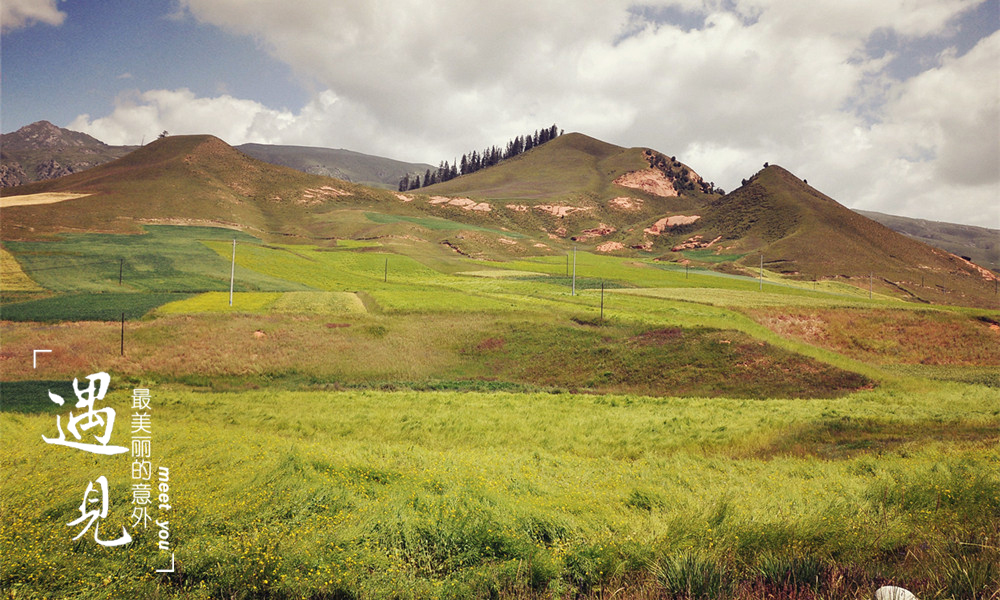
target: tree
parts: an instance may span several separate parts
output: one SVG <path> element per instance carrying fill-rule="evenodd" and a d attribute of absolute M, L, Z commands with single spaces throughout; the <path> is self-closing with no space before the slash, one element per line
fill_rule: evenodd
<path fill-rule="evenodd" d="M 398 187 L 398 191 L 403 192 L 410 190 L 410 183 L 409 174 L 406 174 L 400 179 Z"/>
<path fill-rule="evenodd" d="M 430 169 L 427 169 L 425 173 L 423 186 L 425 187 L 433 184 L 434 183 L 433 179 L 433 175 Z"/>
<path fill-rule="evenodd" d="M 163 130 L 158 136 L 158 139 L 162 139 L 169 136 L 169 134 L 167 130 Z"/>

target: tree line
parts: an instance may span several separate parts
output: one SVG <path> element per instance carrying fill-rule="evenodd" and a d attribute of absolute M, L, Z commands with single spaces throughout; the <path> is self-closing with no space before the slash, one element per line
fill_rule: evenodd
<path fill-rule="evenodd" d="M 436 170 L 427 169 L 424 176 L 405 174 L 399 183 L 398 190 L 404 192 L 451 180 L 460 175 L 466 175 L 497 164 L 504 160 L 509 159 L 558 137 L 563 133 L 554 123 L 551 127 L 541 129 L 509 140 L 505 147 L 492 146 L 480 152 L 476 151 L 462 155 L 461 159 L 451 164 L 443 160 Z"/>

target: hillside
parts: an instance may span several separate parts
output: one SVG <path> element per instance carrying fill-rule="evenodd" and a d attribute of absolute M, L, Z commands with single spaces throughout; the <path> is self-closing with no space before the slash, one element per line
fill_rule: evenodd
<path fill-rule="evenodd" d="M 709 186 L 686 189 L 678 176 L 685 169 L 688 182 L 704 183 L 693 170 L 653 150 L 613 146 L 580 134 L 568 134 L 491 169 L 426 188 L 427 192 L 467 196 L 475 200 L 521 209 L 525 217 L 516 220 L 522 229 L 541 228 L 554 238 L 559 233 L 598 252 L 651 254 L 667 261 L 680 261 L 713 266 L 718 270 L 756 276 L 762 252 L 766 271 L 803 280 L 841 280 L 877 292 L 917 301 L 994 305 L 995 275 L 965 259 L 907 237 L 850 210 L 778 166 L 768 166 L 740 188 L 727 195 L 707 194 Z M 635 177 L 651 175 L 670 181 L 666 187 L 631 188 Z M 562 207 L 559 226 L 537 220 L 553 206 Z M 650 176 L 643 183 L 653 184 L 656 178 Z"/>
<path fill-rule="evenodd" d="M 138 222 L 217 223 L 288 235 L 309 235 L 308 223 L 303 221 L 303 215 L 315 211 L 326 199 L 347 193 L 343 187 L 351 184 L 261 162 L 242 154 L 214 136 L 172 136 L 157 140 L 121 158 L 80 173 L 4 191 L 4 196 L 65 192 L 88 195 L 84 197 L 41 206 L 17 206 L 6 208 L 2 228 L 4 239 L 16 239 L 31 232 L 55 232 L 67 230 L 138 232 Z"/>
<path fill-rule="evenodd" d="M 86 134 L 58 127 L 47 121 L 40 121 L 26 126 L 14 132 L 0 135 L 0 187 L 11 187 L 54 178 L 82 171 L 121 157 L 135 149 L 127 146 L 110 146 Z"/>
<path fill-rule="evenodd" d="M 876 292 L 918 301 L 994 306 L 995 275 L 972 263 L 899 234 L 838 204 L 777 165 L 763 169 L 742 187 L 723 197 L 688 166 L 651 149 L 622 148 L 579 134 L 566 134 L 498 165 L 405 195 L 269 164 L 250 157 L 212 136 L 173 136 L 158 140 L 117 160 L 77 174 L 4 191 L 3 240 L 37 239 L 68 231 L 140 232 L 145 224 L 219 225 L 243 230 L 270 240 L 333 244 L 336 238 L 393 240 L 397 251 L 427 261 L 456 254 L 488 260 L 561 254 L 573 246 L 590 251 L 706 265 L 722 271 L 756 276 L 761 252 L 768 272 L 805 280 L 842 280 Z M 12 193 L 29 200 L 53 193 L 84 195 L 50 204 L 17 206 Z"/>
<path fill-rule="evenodd" d="M 273 164 L 289 167 L 307 173 L 326 176 L 361 184 L 395 190 L 401 178 L 406 175 L 423 174 L 426 170 L 435 168 L 428 164 L 418 163 L 409 163 L 347 150 L 315 147 L 259 144 L 250 143 L 236 146 L 236 149 L 254 158 Z"/>
<path fill-rule="evenodd" d="M 398 251 L 428 261 L 463 255 L 489 259 L 557 252 L 542 232 L 519 233 L 508 213 L 512 212 L 459 198 L 431 197 L 421 194 L 400 194 L 266 163 L 243 154 L 216 137 L 202 136 L 166 136 L 120 159 L 77 174 L 0 191 L 4 217 L 0 225 L 0 233 L 5 241 L 51 239 L 56 235 L 69 232 L 140 233 L 147 224 L 219 226 L 242 230 L 271 242 L 293 242 L 335 245 L 337 239 L 378 239 L 398 246 Z"/>
<path fill-rule="evenodd" d="M 693 234 L 702 235 L 702 243 L 717 239 L 713 252 L 744 255 L 738 262 L 752 269 L 758 266 L 762 254 L 764 269 L 799 279 L 844 279 L 865 287 L 871 283 L 876 291 L 923 301 L 945 302 L 993 296 L 995 275 L 962 258 L 901 235 L 878 223 L 848 209 L 810 186 L 783 168 L 773 165 L 765 168 L 740 188 L 713 202 Z"/>
<path fill-rule="evenodd" d="M 490 168 L 421 189 L 426 194 L 460 196 L 490 203 L 521 230 L 545 231 L 551 239 L 565 239 L 586 244 L 601 252 L 627 252 L 650 249 L 644 232 L 666 214 L 691 213 L 718 195 L 707 193 L 711 188 L 693 169 L 661 153 L 645 148 L 623 148 L 577 133 L 569 133 Z"/>
<path fill-rule="evenodd" d="M 13 187 L 78 173 L 121 157 L 135 150 L 139 146 L 111 146 L 85 133 L 58 127 L 47 121 L 39 121 L 7 134 L 0 135 L 0 187 Z M 271 164 L 290 167 L 309 174 L 320 175 L 387 189 L 395 189 L 403 175 L 422 173 L 435 167 L 421 163 L 409 163 L 347 150 L 315 147 L 257 144 L 242 144 L 237 149 L 250 156 Z"/>
<path fill-rule="evenodd" d="M 966 258 L 979 265 L 1000 272 L 1000 230 L 982 227 L 912 218 L 869 211 L 856 210 L 859 214 L 876 221 L 897 232 L 927 244 Z"/>

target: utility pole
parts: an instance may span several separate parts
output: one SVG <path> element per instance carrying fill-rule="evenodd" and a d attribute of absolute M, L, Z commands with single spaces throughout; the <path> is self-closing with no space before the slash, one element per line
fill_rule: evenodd
<path fill-rule="evenodd" d="M 572 295 L 575 296 L 575 291 L 576 269 L 576 248 L 574 244 L 573 251 L 573 264 L 572 287 Z"/>
<path fill-rule="evenodd" d="M 231 266 L 231 281 L 229 299 L 229 306 L 232 306 L 233 302 L 233 293 L 234 283 L 235 265 L 236 239 L 234 239 L 233 242 L 232 263 Z"/>

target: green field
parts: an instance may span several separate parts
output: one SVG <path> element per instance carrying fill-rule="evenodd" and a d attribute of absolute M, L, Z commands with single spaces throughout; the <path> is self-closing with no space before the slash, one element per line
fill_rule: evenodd
<path fill-rule="evenodd" d="M 141 235 L 68 234 L 47 242 L 4 242 L 4 264 L 31 296 L 4 296 L 2 315 L 0 583 L 5 598 L 724 598 L 861 599 L 883 584 L 903 585 L 923 599 L 996 599 L 1000 578 L 1000 312 L 901 302 L 838 282 L 793 281 L 766 272 L 762 291 L 756 279 L 650 260 L 576 253 L 575 287 L 572 255 L 527 255 L 500 261 L 468 258 L 394 228 L 392 238 L 284 245 L 224 229 L 156 226 Z M 171 509 L 155 515 L 168 520 L 176 572 L 158 575 L 170 556 L 156 550 L 157 526 L 132 527 L 130 455 L 98 456 L 44 443 L 73 409 L 71 380 L 99 371 L 112 374 L 112 390 L 103 404 L 118 411 L 111 444 L 129 445 L 132 387 L 151 389 L 153 465 L 169 468 Z M 108 477 L 110 512 L 99 528 L 104 539 L 129 526 L 134 542 L 122 548 L 99 548 L 91 531 L 74 542 L 83 491 L 100 474 Z M 484 232 L 423 218 L 382 224 L 473 236 Z M 228 304 L 232 238 L 237 237 L 235 293 Z M 67 397 L 62 408 L 49 400 L 48 391 Z M 123 340 L 118 318 L 128 318 Z"/>
<path fill-rule="evenodd" d="M 752 590 L 783 590 L 787 597 L 861 598 L 875 581 L 916 582 L 928 597 L 989 598 L 998 581 L 1000 494 L 997 446 L 1000 400 L 994 390 L 950 384 L 911 394 L 889 389 L 829 400 L 795 401 L 433 392 L 253 392 L 210 394 L 162 388 L 152 393 L 157 464 L 170 468 L 171 537 L 180 568 L 168 577 L 152 573 L 166 558 L 155 550 L 155 528 L 136 531 L 129 551 L 106 550 L 68 538 L 81 491 L 99 471 L 112 482 L 112 509 L 102 532 L 128 523 L 129 463 L 127 458 L 97 459 L 40 443 L 55 425 L 51 414 L 4 413 L 2 434 L 6 442 L 0 546 L 4 557 L 4 587 L 19 597 L 295 597 L 566 597 L 629 590 L 627 597 L 754 597 Z M 107 403 L 127 413 L 129 392 L 118 392 Z"/>

